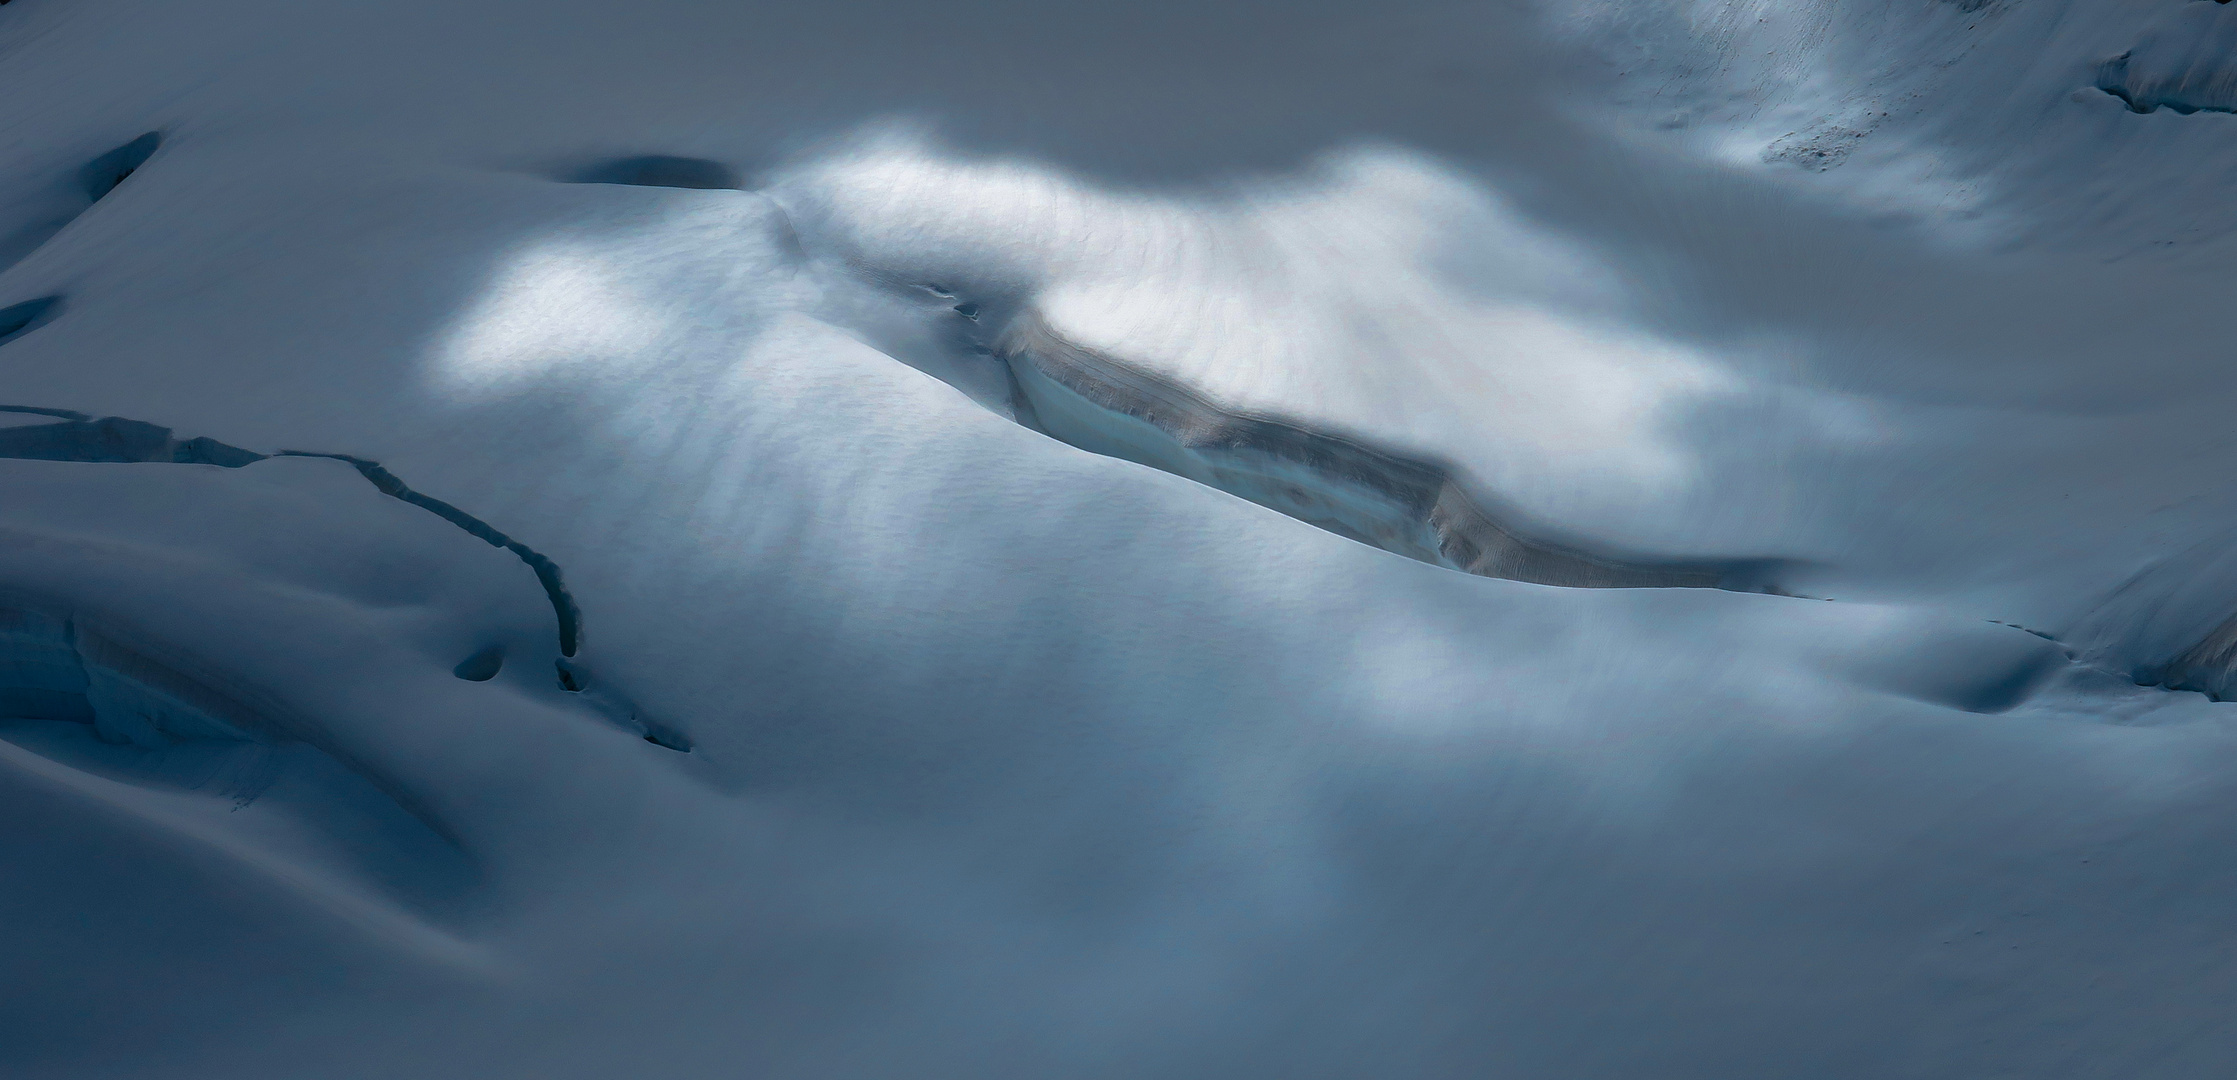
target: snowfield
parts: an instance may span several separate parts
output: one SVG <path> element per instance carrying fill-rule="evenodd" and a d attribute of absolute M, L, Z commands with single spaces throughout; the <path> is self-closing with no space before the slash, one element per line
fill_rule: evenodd
<path fill-rule="evenodd" d="M 0 8 L 0 983 L 0 1072 L 10 1077 L 907 1078 L 2214 1078 L 2237 1064 L 2237 712 L 2237 396 L 2226 295 L 2237 281 L 2237 8 L 2202 0 L 1710 0 L 1151 5 L 274 0 L 16 0 Z"/>

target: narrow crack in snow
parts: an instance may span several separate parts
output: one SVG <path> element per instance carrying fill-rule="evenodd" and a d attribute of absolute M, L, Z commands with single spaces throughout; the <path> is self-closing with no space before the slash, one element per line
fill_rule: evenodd
<path fill-rule="evenodd" d="M 41 407 L 4 405 L 0 411 L 56 417 L 58 422 L 0 429 L 0 458 L 98 463 L 161 463 L 204 464 L 236 469 L 275 456 L 326 458 L 347 463 L 383 494 L 426 510 L 485 542 L 512 552 L 534 572 L 555 613 L 561 655 L 571 657 L 578 653 L 582 620 L 579 606 L 565 586 L 560 567 L 548 557 L 451 504 L 415 491 L 377 462 L 345 454 L 290 450 L 267 455 L 203 437 L 177 440 L 169 427 L 116 417 L 95 419 L 85 413 Z"/>

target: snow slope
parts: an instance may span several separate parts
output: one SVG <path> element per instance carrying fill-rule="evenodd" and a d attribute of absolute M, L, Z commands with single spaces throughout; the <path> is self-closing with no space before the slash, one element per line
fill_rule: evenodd
<path fill-rule="evenodd" d="M 2219 1076 L 2229 1061 L 2232 714 L 2237 575 L 2224 370 L 2228 127 L 2208 3 L 1887 2 L 1141 7 L 520 3 L 14 0 L 0 18 L 0 731 L 1 1065 L 21 1077 Z"/>

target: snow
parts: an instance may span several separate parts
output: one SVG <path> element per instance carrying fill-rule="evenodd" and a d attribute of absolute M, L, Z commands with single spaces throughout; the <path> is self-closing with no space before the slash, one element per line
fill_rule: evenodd
<path fill-rule="evenodd" d="M 2199 2 L 1779 2 L 1138 6 L 820 4 L 16 0 L 0 12 L 0 636 L 0 1071 L 27 1077 L 2215 1076 L 2226 1070 L 2233 715 L 2237 500 L 2227 427 L 2228 126 L 2206 42 L 2230 17 Z"/>

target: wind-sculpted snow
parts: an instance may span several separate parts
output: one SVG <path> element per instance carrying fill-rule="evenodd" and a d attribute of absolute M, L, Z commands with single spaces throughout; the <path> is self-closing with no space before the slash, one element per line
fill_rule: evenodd
<path fill-rule="evenodd" d="M 1190 199 L 1161 200 L 1017 163 L 946 156 L 905 133 L 878 133 L 783 175 L 772 188 L 813 256 L 920 298 L 947 328 L 970 306 L 977 345 L 998 352 L 1015 319 L 1020 334 L 1051 333 L 1076 355 L 1114 361 L 1083 366 L 1047 358 L 1053 372 L 1123 367 L 1191 399 L 1168 423 L 1212 430 L 1209 408 L 1237 417 L 1276 418 L 1288 430 L 1340 434 L 1344 445 L 1460 478 L 1441 517 L 1483 550 L 1462 560 L 1496 566 L 1518 550 L 1496 531 L 1583 556 L 1598 547 L 1608 563 L 1654 563 L 1694 584 L 1707 584 L 1759 553 L 1725 559 L 1724 545 L 1646 527 L 1642 506 L 1670 507 L 1696 494 L 1699 459 L 1678 432 L 1692 414 L 1749 408 L 1748 397 L 1726 369 L 1687 344 L 1630 323 L 1637 298 L 1589 247 L 1547 231 L 1513 206 L 1421 156 L 1368 147 L 1328 157 L 1297 178 Z M 1416 510 L 1349 508 L 1350 525 L 1310 508 L 1304 512 L 1403 551 L 1447 561 L 1427 519 L 1449 485 L 1392 475 Z M 969 361 L 944 329 L 879 344 L 993 407 L 1034 372 Z M 1574 582 L 1611 572 L 1548 564 L 1547 575 Z M 1285 498 L 1271 478 L 1254 482 L 1262 501 Z M 1362 489 L 1317 498 L 1388 500 Z M 1211 475 L 1168 456 L 1187 476 Z"/>
<path fill-rule="evenodd" d="M 0 6 L 0 311 L 0 594 L 0 940 L 0 1074 L 28 1079 L 257 1077 L 1290 1080 L 2220 1077 L 2237 1054 L 2228 912 L 2237 877 L 2236 685 L 2237 459 L 2227 358 L 2237 149 L 2222 118 L 2132 112 L 2097 82 L 2125 52 L 2124 91 L 2210 86 L 2204 18 L 2178 0 L 1556 0 L 1527 4 L 803 4 L 45 0 Z"/>
<path fill-rule="evenodd" d="M 1810 193 L 1858 214 L 1911 223 L 1969 244 L 2050 245 L 2074 251 L 2189 242 L 2237 228 L 2237 214 L 2217 205 L 2210 186 L 2231 166 L 2228 139 L 2209 121 L 2186 131 L 2139 123 L 2133 114 L 2227 112 L 2237 103 L 2237 16 L 2230 5 L 2206 0 L 2108 0 L 2102 3 L 2017 2 L 1880 4 L 1842 0 L 1754 0 L 1646 5 L 1581 0 L 1562 5 L 1570 38 L 1595 53 L 1612 77 L 1592 95 L 1643 134 L 1701 159 L 1760 172 L 1764 181 Z"/>

